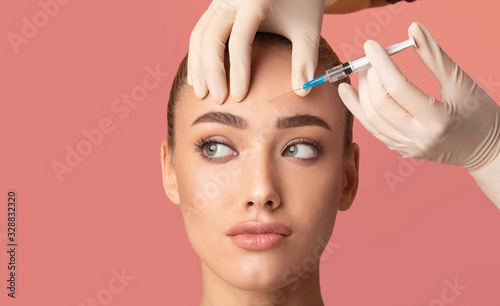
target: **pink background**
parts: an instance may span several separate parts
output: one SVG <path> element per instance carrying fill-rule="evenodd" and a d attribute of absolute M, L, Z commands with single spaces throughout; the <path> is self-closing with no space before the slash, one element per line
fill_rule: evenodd
<path fill-rule="evenodd" d="M 69 1 L 45 21 L 40 13 L 41 8 L 37 1 L 3 1 L 0 5 L 0 56 L 2 133 L 0 235 L 0 305 L 89 305 L 86 298 L 97 298 L 97 305 L 197 305 L 201 296 L 201 273 L 198 259 L 187 240 L 179 208 L 170 203 L 163 191 L 159 156 L 161 139 L 166 135 L 166 104 L 172 80 L 180 61 L 186 55 L 190 32 L 211 1 Z M 336 226 L 321 267 L 322 290 L 326 305 L 500 305 L 500 211 L 486 198 L 465 169 L 428 162 L 409 166 L 355 122 L 355 140 L 361 147 L 360 191 L 351 209 L 338 215 Z M 413 20 L 428 27 L 445 51 L 482 85 L 481 79 L 500 82 L 499 4 L 494 1 L 429 0 L 400 5 L 391 11 L 386 8 L 341 16 L 325 16 L 323 34 L 344 61 L 362 55 L 362 50 L 356 40 L 374 39 L 386 46 L 407 39 L 407 28 Z M 7 299 L 6 207 L 7 191 L 10 187 L 18 191 L 18 267 L 17 300 Z M 87 139 L 81 131 L 97 129 L 102 119 L 110 125 L 100 142 L 87 149 L 88 155 L 59 180 L 52 167 L 53 162 L 65 163 L 67 147 L 75 149 Z M 411 50 L 393 57 L 408 78 L 429 94 L 439 97 L 439 87 Z M 21 34 L 24 16 L 30 20 L 38 15 L 38 31 L 15 51 L 7 36 L 9 32 Z M 167 73 L 154 89 L 140 91 L 149 66 Z M 132 93 L 146 93 L 146 97 L 127 113 L 115 100 Z M 500 84 L 490 84 L 484 88 L 496 101 L 500 101 Z M 467 288 L 454 295 L 448 291 L 446 283 L 455 281 Z M 384 177 L 389 173 L 400 176 L 403 181 L 391 186 Z M 135 279 L 115 283 L 116 275 L 123 270 Z M 109 285 L 116 291 L 110 295 Z"/>

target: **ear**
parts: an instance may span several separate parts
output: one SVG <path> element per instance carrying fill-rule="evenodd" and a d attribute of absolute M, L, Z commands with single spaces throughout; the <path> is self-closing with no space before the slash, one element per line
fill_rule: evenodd
<path fill-rule="evenodd" d="M 168 143 L 166 139 L 164 139 L 161 146 L 161 163 L 162 169 L 163 185 L 167 196 L 173 204 L 179 205 L 180 203 L 179 196 L 179 192 L 174 169 L 173 165 L 173 161 L 168 147 Z"/>
<path fill-rule="evenodd" d="M 344 157 L 344 169 L 343 173 L 344 181 L 338 209 L 342 211 L 349 209 L 353 202 L 356 194 L 358 186 L 359 168 L 359 153 L 360 155 L 359 146 L 355 143 L 351 143 L 349 150 Z"/>

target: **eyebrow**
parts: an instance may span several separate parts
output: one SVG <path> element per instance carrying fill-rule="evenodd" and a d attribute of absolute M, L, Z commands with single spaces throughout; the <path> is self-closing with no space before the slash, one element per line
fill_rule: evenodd
<path fill-rule="evenodd" d="M 284 129 L 305 126 L 319 126 L 331 131 L 330 126 L 322 119 L 314 115 L 306 114 L 298 114 L 294 115 L 277 118 L 274 123 L 273 127 L 277 129 Z M 209 112 L 200 116 L 193 122 L 191 126 L 205 122 L 218 123 L 226 125 L 234 128 L 243 129 L 247 129 L 248 123 L 246 119 L 228 112 Z"/>

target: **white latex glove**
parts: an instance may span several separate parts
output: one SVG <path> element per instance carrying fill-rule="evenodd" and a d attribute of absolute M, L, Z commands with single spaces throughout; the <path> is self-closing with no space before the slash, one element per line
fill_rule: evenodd
<path fill-rule="evenodd" d="M 409 81 L 399 70 L 382 46 L 374 41 L 365 42 L 364 50 L 373 66 L 359 74 L 359 93 L 351 86 L 345 83 L 340 84 L 339 93 L 344 103 L 365 128 L 392 150 L 396 150 L 405 157 L 418 158 L 462 167 L 466 168 L 486 194 L 500 209 L 500 107 L 439 47 L 428 30 L 422 24 L 414 23 L 409 27 L 409 34 L 414 37 L 417 47 L 414 51 L 438 81 L 441 87 L 441 100 L 428 96 Z"/>
<path fill-rule="evenodd" d="M 247 95 L 250 79 L 251 52 L 254 36 L 257 31 L 276 33 L 288 38 L 293 43 L 292 60 L 292 87 L 297 88 L 306 82 L 313 79 L 317 64 L 318 50 L 325 0 L 214 0 L 196 25 L 190 37 L 188 61 L 188 83 L 192 86 L 197 97 L 201 99 L 205 97 L 209 91 L 217 103 L 221 104 L 227 98 L 226 74 L 224 66 L 224 53 L 227 40 L 231 36 L 229 42 L 231 95 L 234 100 L 240 101 Z M 301 96 L 305 96 L 311 89 L 295 91 Z"/>

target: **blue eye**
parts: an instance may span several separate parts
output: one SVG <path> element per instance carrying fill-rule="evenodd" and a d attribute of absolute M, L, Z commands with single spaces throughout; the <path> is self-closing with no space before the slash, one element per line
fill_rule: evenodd
<path fill-rule="evenodd" d="M 236 155 L 236 153 L 229 144 L 227 144 L 223 141 L 211 136 L 207 138 L 200 138 L 195 145 L 195 152 L 200 152 L 201 157 L 211 162 L 215 162 L 226 157 Z"/>
<path fill-rule="evenodd" d="M 321 145 L 319 141 L 313 139 L 305 138 L 296 139 L 289 143 L 283 152 L 284 156 L 292 157 L 299 160 L 304 159 L 313 159 L 319 156 L 322 152 L 323 145 Z"/>
<path fill-rule="evenodd" d="M 237 153 L 225 140 L 212 136 L 205 138 L 200 138 L 195 145 L 195 151 L 200 153 L 201 157 L 211 162 L 215 162 L 224 158 L 237 155 Z M 306 138 L 298 138 L 289 143 L 282 152 L 283 156 L 291 157 L 300 160 L 315 159 L 321 154 L 323 146 L 317 140 Z"/>
<path fill-rule="evenodd" d="M 205 146 L 205 152 L 208 156 L 213 157 L 223 157 L 232 155 L 231 151 L 233 150 L 224 144 L 212 142 Z"/>
<path fill-rule="evenodd" d="M 314 157 L 316 155 L 316 151 L 315 148 L 310 145 L 304 144 L 296 144 L 289 146 L 285 151 L 285 155 L 297 158 L 306 159 Z"/>

